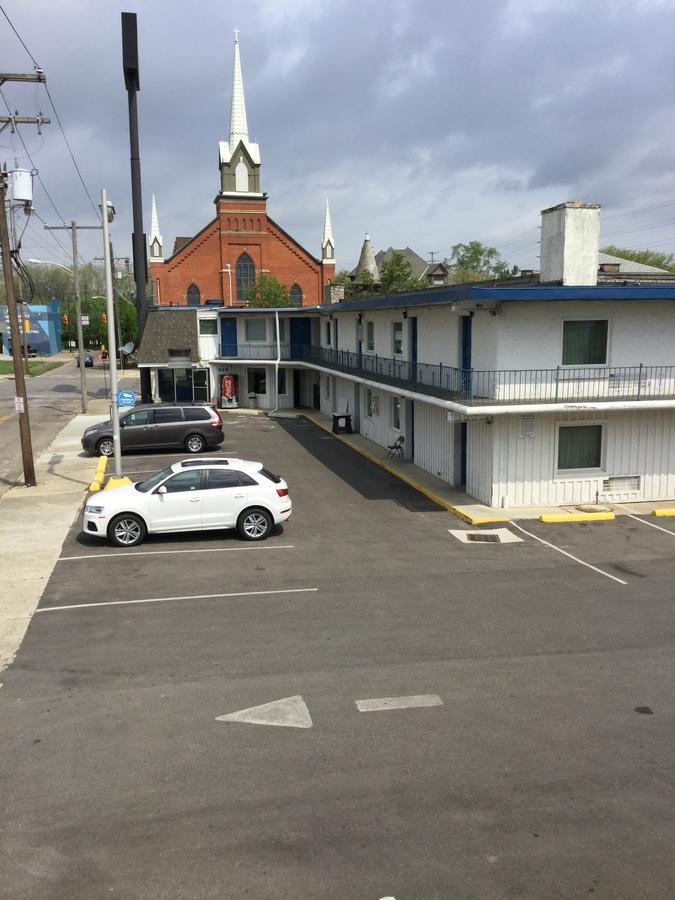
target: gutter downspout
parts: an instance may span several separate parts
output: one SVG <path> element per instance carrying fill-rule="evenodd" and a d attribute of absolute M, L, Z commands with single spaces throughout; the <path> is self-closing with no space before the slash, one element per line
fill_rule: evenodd
<path fill-rule="evenodd" d="M 277 355 L 275 362 L 275 405 L 274 409 L 270 410 L 270 414 L 279 410 L 278 402 L 279 398 L 278 391 L 278 374 L 280 358 L 280 343 L 279 318 L 278 309 L 275 309 L 275 325 L 276 333 Z"/>

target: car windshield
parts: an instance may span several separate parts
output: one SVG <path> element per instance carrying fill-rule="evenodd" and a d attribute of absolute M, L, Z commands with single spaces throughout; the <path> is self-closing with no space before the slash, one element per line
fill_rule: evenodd
<path fill-rule="evenodd" d="M 147 492 L 151 490 L 165 478 L 172 474 L 173 471 L 171 467 L 166 467 L 149 478 L 144 481 L 136 483 L 135 487 L 138 491 Z"/>

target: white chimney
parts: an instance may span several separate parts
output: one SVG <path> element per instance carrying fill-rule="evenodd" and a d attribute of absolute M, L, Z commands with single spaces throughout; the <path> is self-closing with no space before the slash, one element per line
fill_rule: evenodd
<path fill-rule="evenodd" d="M 540 282 L 555 282 L 564 285 L 597 285 L 600 224 L 600 204 L 586 204 L 579 201 L 569 201 L 542 211 Z"/>

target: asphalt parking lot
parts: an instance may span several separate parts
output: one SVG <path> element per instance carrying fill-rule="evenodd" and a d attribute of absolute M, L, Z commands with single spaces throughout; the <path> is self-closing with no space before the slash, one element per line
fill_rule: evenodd
<path fill-rule="evenodd" d="M 126 552 L 81 533 L 75 522 L 14 664 L 1 677 L 0 771 L 3 799 L 0 898 L 185 898 L 467 900 L 491 898 L 666 898 L 671 890 L 672 669 L 675 526 L 626 516 L 605 524 L 549 525 L 528 521 L 506 526 L 513 543 L 465 543 L 448 530 L 477 532 L 306 420 L 227 416 L 224 454 L 259 460 L 288 480 L 294 517 L 262 544 L 244 544 L 233 532 L 158 536 Z M 125 456 L 125 472 L 142 478 L 183 455 Z"/>

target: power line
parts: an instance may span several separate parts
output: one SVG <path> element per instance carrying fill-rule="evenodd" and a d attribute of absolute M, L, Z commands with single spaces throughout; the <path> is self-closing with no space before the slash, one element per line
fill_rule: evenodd
<path fill-rule="evenodd" d="M 605 238 L 628 234 L 638 231 L 648 230 L 670 225 L 675 224 L 675 219 L 671 219 L 655 223 L 638 226 L 634 226 L 633 228 L 625 229 L 615 232 L 611 232 L 608 234 L 604 235 Z"/>
<path fill-rule="evenodd" d="M 43 81 L 44 87 L 70 156 L 79 179 L 91 204 L 98 219 L 101 220 L 101 214 L 91 195 L 83 177 L 66 134 L 47 83 Z M 36 69 L 42 72 L 42 69 L 13 24 L 2 6 L 0 6 L 0 10 L 23 47 L 30 57 Z M 58 215 L 62 222 L 65 222 L 62 216 Z"/>
<path fill-rule="evenodd" d="M 18 39 L 21 44 L 24 48 L 31 59 L 33 63 L 36 68 L 40 68 L 37 62 L 33 56 L 25 43 L 11 21 L 9 17 L 2 6 L 0 6 L 0 10 Z"/>

